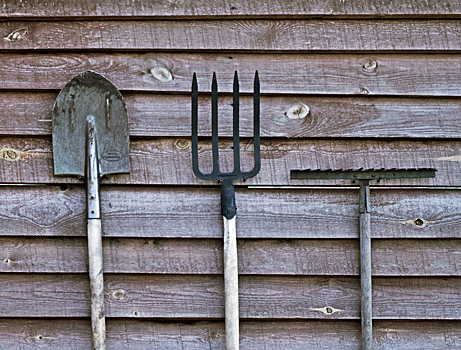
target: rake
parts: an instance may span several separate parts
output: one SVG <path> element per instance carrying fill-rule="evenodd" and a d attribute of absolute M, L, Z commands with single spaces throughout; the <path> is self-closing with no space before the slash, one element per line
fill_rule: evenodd
<path fill-rule="evenodd" d="M 238 298 L 238 274 L 236 228 L 236 210 L 233 180 L 251 178 L 257 175 L 260 169 L 260 87 L 258 74 L 256 70 L 254 82 L 254 135 L 253 139 L 254 145 L 254 166 L 252 170 L 247 172 L 241 171 L 240 164 L 239 121 L 239 85 L 237 72 L 235 72 L 233 86 L 233 145 L 234 167 L 233 171 L 225 173 L 219 171 L 218 124 L 218 94 L 216 74 L 213 72 L 212 87 L 212 150 L 213 168 L 211 173 L 205 174 L 200 171 L 198 161 L 198 91 L 196 74 L 193 75 L 192 90 L 192 163 L 194 174 L 202 180 L 219 180 L 221 184 L 221 210 L 224 226 L 224 273 L 225 295 L 225 314 L 226 350 L 239 350 L 239 321 Z"/>
<path fill-rule="evenodd" d="M 371 238 L 370 215 L 371 217 L 370 190 L 369 183 L 374 180 L 389 179 L 416 178 L 434 178 L 437 170 L 432 168 L 406 169 L 365 169 L 362 168 L 358 169 L 351 169 L 345 170 L 341 169 L 333 170 L 329 169 L 325 170 L 320 169 L 290 170 L 290 179 L 302 180 L 309 179 L 345 179 L 352 180 L 352 183 L 358 183 L 360 187 L 359 194 L 360 234 L 360 262 L 361 284 L 361 321 L 362 343 L 362 350 L 372 350 L 372 278 L 371 269 L 372 265 L 371 260 Z"/>

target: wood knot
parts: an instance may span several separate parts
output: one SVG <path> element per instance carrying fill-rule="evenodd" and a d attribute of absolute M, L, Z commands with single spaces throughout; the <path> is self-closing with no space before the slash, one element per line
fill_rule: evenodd
<path fill-rule="evenodd" d="M 133 315 L 135 316 L 139 316 L 140 315 L 139 311 L 133 311 Z"/>
<path fill-rule="evenodd" d="M 376 71 L 376 70 L 378 66 L 377 62 L 373 59 L 369 59 L 363 64 L 362 69 L 366 72 L 370 73 Z"/>
<path fill-rule="evenodd" d="M 300 103 L 300 104 L 293 106 L 285 113 L 288 118 L 293 119 L 302 119 L 306 117 L 309 114 L 310 110 L 308 106 L 304 104 Z"/>
<path fill-rule="evenodd" d="M 13 150 L 7 150 L 6 153 L 7 157 L 13 160 L 17 158 L 18 156 L 18 154 Z"/>
<path fill-rule="evenodd" d="M 414 224 L 418 226 L 420 226 L 424 225 L 424 221 L 422 219 L 418 218 L 414 220 Z"/>
<path fill-rule="evenodd" d="M 112 295 L 115 299 L 120 300 L 125 299 L 126 295 L 126 292 L 122 289 L 121 289 L 114 291 L 112 294 Z"/>
<path fill-rule="evenodd" d="M 167 69 L 162 67 L 154 67 L 156 68 L 152 68 L 150 72 L 154 78 L 162 82 L 167 82 L 173 80 L 173 76 L 170 70 Z"/>
<path fill-rule="evenodd" d="M 430 221 L 427 221 L 421 218 L 417 218 L 411 222 L 413 224 L 419 228 L 423 228 L 427 226 L 429 224 L 434 222 Z"/>
<path fill-rule="evenodd" d="M 176 139 L 175 145 L 178 149 L 185 150 L 189 149 L 191 145 L 190 141 L 186 139 L 178 139 L 177 141 Z"/>
<path fill-rule="evenodd" d="M 0 149 L 0 158 L 4 159 L 8 161 L 16 161 L 24 159 L 29 157 L 42 156 L 47 156 L 47 154 L 45 153 L 41 153 L 25 152 L 14 150 L 15 149 L 3 148 L 5 149 Z"/>
<path fill-rule="evenodd" d="M 1 156 L 3 159 L 11 161 L 15 161 L 20 159 L 21 154 L 20 152 L 13 149 L 2 149 Z"/>
<path fill-rule="evenodd" d="M 26 28 L 21 28 L 16 30 L 11 33 L 6 37 L 4 39 L 11 42 L 17 42 L 21 41 L 28 31 Z"/>
<path fill-rule="evenodd" d="M 323 308 L 311 308 L 310 310 L 314 311 L 318 311 L 323 313 L 327 315 L 331 315 L 335 313 L 344 310 L 336 309 L 335 308 L 330 306 L 327 306 Z"/>

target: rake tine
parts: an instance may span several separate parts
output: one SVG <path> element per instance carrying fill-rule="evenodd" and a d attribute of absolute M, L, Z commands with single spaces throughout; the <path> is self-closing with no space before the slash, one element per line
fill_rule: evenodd
<path fill-rule="evenodd" d="M 204 175 L 199 171 L 198 160 L 198 90 L 196 74 L 194 72 L 193 76 L 192 87 L 192 122 L 191 120 L 192 128 L 192 158 L 193 170 L 195 174 Z"/>
<path fill-rule="evenodd" d="M 212 89 L 212 147 L 213 167 L 212 174 L 216 174 L 219 173 L 219 151 L 218 146 L 219 148 L 218 139 L 218 98 L 217 83 L 216 74 L 217 73 L 213 72 Z"/>
<path fill-rule="evenodd" d="M 240 156 L 239 133 L 239 84 L 237 71 L 235 71 L 233 86 L 233 136 L 234 158 L 234 173 L 240 173 Z"/>

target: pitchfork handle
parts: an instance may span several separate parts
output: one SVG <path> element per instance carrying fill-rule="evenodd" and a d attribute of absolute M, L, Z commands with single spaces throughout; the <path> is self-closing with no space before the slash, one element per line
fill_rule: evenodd
<path fill-rule="evenodd" d="M 237 253 L 236 230 L 236 217 L 234 216 L 231 220 L 223 216 L 224 226 L 224 272 L 225 294 L 225 317 L 226 339 L 226 350 L 239 350 L 239 314 L 238 291 L 238 264 Z"/>
<path fill-rule="evenodd" d="M 224 229 L 224 273 L 225 295 L 225 317 L 226 339 L 226 350 L 239 350 L 239 317 L 238 294 L 238 264 L 237 251 L 236 228 L 236 214 L 235 195 L 233 183 L 233 179 L 223 178 L 221 186 L 221 208 L 223 217 Z"/>

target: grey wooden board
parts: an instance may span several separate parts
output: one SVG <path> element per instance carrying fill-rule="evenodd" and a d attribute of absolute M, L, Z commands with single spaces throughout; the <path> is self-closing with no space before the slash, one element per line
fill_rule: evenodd
<path fill-rule="evenodd" d="M 342 180 L 289 180 L 289 174 L 291 169 L 319 169 L 386 168 L 437 168 L 436 178 L 424 179 L 398 179 L 381 181 L 381 185 L 461 186 L 460 156 L 461 152 L 461 142 L 457 141 L 357 140 L 298 140 L 262 139 L 261 144 L 261 171 L 257 176 L 244 182 L 245 185 L 351 185 L 350 181 Z M 190 144 L 189 139 L 157 138 L 153 139 L 132 139 L 130 145 L 130 174 L 114 175 L 101 183 L 135 184 L 188 185 L 211 185 L 211 181 L 198 180 L 192 172 Z M 53 160 L 49 138 L 26 138 L 0 137 L 0 181 L 4 183 L 84 183 L 72 177 L 57 177 L 53 175 Z M 254 162 L 252 140 L 241 138 L 241 161 L 243 170 L 252 169 Z M 199 164 L 203 172 L 211 172 L 211 140 L 199 142 Z M 232 143 L 224 140 L 220 144 L 221 171 L 231 171 L 233 166 L 233 156 Z M 242 184 L 241 180 L 235 184 Z"/>
<path fill-rule="evenodd" d="M 125 187 L 103 186 L 101 191 L 103 232 L 106 237 L 185 238 L 222 238 L 222 219 L 220 209 L 219 187 L 200 188 L 162 187 Z M 332 238 L 339 239 L 359 237 L 358 189 L 346 190 L 245 189 L 236 187 L 236 199 L 238 208 L 237 233 L 239 238 Z M 373 238 L 460 238 L 461 206 L 459 190 L 377 190 L 371 189 L 371 221 Z M 0 186 L 0 197 L 9 199 L 0 202 L 0 236 L 86 236 L 85 186 L 73 186 L 62 188 L 58 186 Z"/>
<path fill-rule="evenodd" d="M 314 138 L 325 137 L 348 138 L 352 137 L 359 138 L 369 137 L 378 138 L 458 138 L 461 132 L 461 104 L 458 99 L 391 98 L 361 97 L 325 97 L 281 95 L 277 96 L 261 96 L 261 136 L 266 137 L 305 137 Z M 189 137 L 191 132 L 190 95 L 123 93 L 128 111 L 130 136 L 154 137 L 163 136 Z M 2 122 L 0 126 L 0 135 L 51 135 L 51 112 L 57 94 L 44 92 L 17 92 L 0 92 L 0 114 Z M 224 94 L 219 100 L 219 131 L 221 136 L 232 137 L 232 97 Z M 240 136 L 245 137 L 252 136 L 253 100 L 248 96 L 242 96 L 240 100 Z M 199 135 L 211 136 L 210 122 L 211 118 L 210 95 L 201 95 L 199 99 Z M 306 117 L 292 112 L 300 109 L 303 104 L 309 108 L 309 113 Z"/>
<path fill-rule="evenodd" d="M 98 1 L 97 5 L 90 0 L 81 0 L 59 1 L 54 7 L 38 0 L 32 1 L 23 2 L 5 2 L 5 6 L 0 9 L 0 16 L 7 18 L 36 17 L 139 17 L 181 17 L 185 16 L 190 18 L 224 16 L 228 17 L 245 16 L 268 16 L 272 18 L 276 16 L 354 16 L 406 16 L 410 17 L 419 16 L 459 16 L 461 12 L 461 4 L 459 0 L 439 0 L 434 2 L 422 0 L 408 0 L 403 3 L 391 1 L 387 2 L 375 0 L 361 0 L 352 2 L 328 0 L 298 1 L 290 1 L 289 7 L 285 1 L 275 0 L 266 1 L 262 0 L 252 1 L 236 0 L 231 3 L 222 0 L 210 2 L 206 0 L 185 0 L 178 2 L 140 0 L 132 3 L 121 0 L 110 0 Z"/>
<path fill-rule="evenodd" d="M 200 53 L 56 53 L 1 53 L 0 86 L 4 89 L 35 89 L 59 90 L 74 76 L 89 69 L 104 75 L 120 90 L 143 91 L 161 91 L 190 93 L 192 72 L 197 73 L 199 91 L 210 92 L 212 72 L 217 71 L 218 91 L 231 92 L 234 71 L 238 69 L 240 81 L 240 91 L 252 94 L 254 73 L 258 69 L 261 82 L 261 93 L 266 94 L 290 93 L 295 94 L 432 96 L 461 96 L 461 84 L 460 69 L 461 55 L 457 54 L 329 54 L 276 54 Z M 376 62 L 376 70 L 370 70 L 374 65 L 370 60 Z"/>
<path fill-rule="evenodd" d="M 360 281 L 358 277 L 265 276 L 255 276 L 241 275 L 239 279 L 239 307 L 241 319 L 264 319 L 360 319 Z M 186 319 L 224 318 L 223 277 L 218 275 L 163 275 L 105 274 L 105 304 L 107 317 L 161 318 Z M 87 274 L 23 274 L 5 273 L 0 276 L 0 317 L 88 317 L 90 312 L 89 284 Z M 461 277 L 373 277 L 373 316 L 377 319 L 461 319 L 461 311 L 458 307 L 461 297 L 458 292 L 461 287 Z M 332 312 L 328 314 L 328 306 Z"/>
<path fill-rule="evenodd" d="M 265 240 L 238 240 L 239 275 L 359 275 L 359 240 L 299 240 L 267 239 Z M 103 243 L 104 273 L 202 274 L 223 274 L 222 239 L 150 239 L 104 238 Z M 461 240 L 456 239 L 440 240 L 393 239 L 391 240 L 373 240 L 372 245 L 372 275 L 377 276 L 461 276 Z M 88 272 L 87 241 L 83 238 L 7 237 L 1 237 L 0 242 L 3 260 L 0 264 L 0 272 L 49 273 L 83 273 Z"/>
<path fill-rule="evenodd" d="M 435 51 L 459 51 L 461 47 L 461 25 L 458 20 L 364 20 L 360 21 L 354 20 L 247 20 L 175 21 L 132 21 L 128 19 L 124 21 L 64 21 L 20 22 L 12 21 L 0 23 L 0 37 L 8 39 L 0 41 L 0 49 L 5 50 L 58 49 L 97 50 L 235 50 L 268 51 L 403 51 L 424 50 Z"/>
<path fill-rule="evenodd" d="M 262 322 L 240 321 L 240 344 L 242 349 L 269 350 L 289 349 L 294 350 L 316 349 L 341 350 L 345 349 L 356 350 L 360 349 L 360 325 L 358 321 L 338 321 L 331 322 L 326 321 L 308 321 Z M 180 323 L 127 319 L 107 319 L 107 343 L 111 350 L 151 350 L 153 345 L 157 350 L 225 350 L 223 322 L 208 322 L 204 321 Z M 43 319 L 0 319 L 0 344 L 10 350 L 54 350 L 87 349 L 91 347 L 90 320 L 62 319 L 53 320 Z M 374 325 L 374 348 L 381 350 L 412 350 L 416 349 L 435 350 L 446 350 L 461 349 L 461 323 L 457 321 L 383 321 L 375 320 Z"/>
<path fill-rule="evenodd" d="M 273 350 L 286 349 L 294 350 L 315 349 L 360 349 L 360 324 L 355 321 L 338 321 L 332 322 L 312 321 L 261 322 L 241 321 L 241 349 Z M 154 321 L 122 320 L 107 319 L 108 336 L 107 341 L 111 349 L 151 350 L 153 344 L 157 350 L 224 350 L 224 325 L 220 322 L 159 323 Z M 2 319 L 0 323 L 0 341 L 11 350 L 45 349 L 50 350 L 86 349 L 91 346 L 89 321 L 83 320 L 64 319 L 56 320 L 34 320 Z M 421 321 L 417 322 L 399 321 L 374 321 L 374 348 L 385 350 L 394 349 L 405 350 L 424 349 L 444 350 L 461 348 L 460 327 L 459 321 Z"/>

